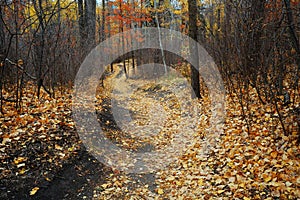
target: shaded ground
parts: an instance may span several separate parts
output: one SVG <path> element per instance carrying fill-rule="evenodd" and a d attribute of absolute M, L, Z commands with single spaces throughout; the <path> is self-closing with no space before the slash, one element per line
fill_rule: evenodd
<path fill-rule="evenodd" d="M 112 172 L 110 168 L 106 167 L 87 152 L 76 132 L 76 128 L 68 124 L 68 120 L 71 119 L 71 112 L 66 112 L 64 108 L 62 113 L 54 113 L 62 117 L 63 121 L 57 123 L 56 128 L 45 128 L 49 125 L 42 122 L 34 131 L 28 128 L 13 136 L 12 132 L 8 133 L 9 141 L 5 141 L 6 136 L 1 134 L 5 132 L 5 128 L 0 129 L 0 194 L 0 199 L 17 200 L 63 199 L 67 200 L 82 199 L 92 199 L 97 194 L 101 193 L 103 188 L 96 187 L 105 183 L 106 179 Z M 106 133 L 117 133 L 122 134 L 114 119 L 111 108 L 111 98 L 104 98 L 98 106 L 102 108 L 101 111 L 97 110 L 98 119 L 101 126 Z M 149 184 L 153 191 L 155 189 L 154 174 L 136 175 L 133 174 L 129 176 L 139 184 Z M 44 119 L 43 113 L 35 112 L 25 114 L 32 116 L 32 122 L 26 122 L 27 127 L 31 127 L 37 121 Z M 10 123 L 15 118 L 3 117 L 2 121 Z M 34 196 L 29 194 L 36 186 L 38 189 Z M 112 136 L 111 140 L 118 144 L 120 142 Z M 35 131 L 44 127 L 47 132 Z M 135 187 L 135 184 L 130 184 L 131 188 Z M 122 137 L 128 137 L 126 134 Z M 119 72 L 116 76 L 120 76 Z"/>
<path fill-rule="evenodd" d="M 105 167 L 91 156 L 84 150 L 82 150 L 77 157 L 74 158 L 73 161 L 63 167 L 56 175 L 54 179 L 51 184 L 46 184 L 46 187 L 42 187 L 34 197 L 36 197 L 32 199 L 81 199 L 87 197 L 87 199 L 91 199 L 93 195 L 93 187 L 97 184 L 104 182 L 105 178 L 109 171 L 109 169 Z"/>
<path fill-rule="evenodd" d="M 67 200 L 82 199 L 92 199 L 95 186 L 104 183 L 107 176 L 112 173 L 110 168 L 106 167 L 87 152 L 78 135 L 75 129 L 63 125 L 54 130 L 48 131 L 45 135 L 36 133 L 30 136 L 25 133 L 17 140 L 11 140 L 9 146 L 5 150 L 7 151 L 1 154 L 0 172 L 0 199 L 32 200 L 49 199 L 63 199 Z M 104 116 L 104 120 L 112 121 L 113 117 L 108 110 L 104 109 L 98 116 Z M 30 191 L 35 187 L 39 188 L 34 195 L 30 195 Z M 113 122 L 110 125 L 105 127 L 108 130 L 114 130 Z M 4 144 L 2 137 L 0 143 Z"/>
<path fill-rule="evenodd" d="M 93 195 L 93 188 L 96 184 L 100 184 L 104 182 L 106 176 L 110 173 L 109 169 L 105 167 L 85 151 L 84 147 L 78 151 L 78 155 L 72 158 L 63 164 L 61 169 L 52 172 L 53 174 L 50 182 L 44 179 L 29 176 L 25 178 L 20 177 L 17 176 L 10 179 L 1 179 L 1 188 L 0 199 L 20 199 L 24 200 L 29 199 L 73 199 L 80 199 L 84 198 L 91 199 Z M 36 186 L 40 188 L 35 195 L 31 196 L 29 194 L 30 190 Z M 42 168 L 39 172 L 40 173 L 44 172 Z"/>

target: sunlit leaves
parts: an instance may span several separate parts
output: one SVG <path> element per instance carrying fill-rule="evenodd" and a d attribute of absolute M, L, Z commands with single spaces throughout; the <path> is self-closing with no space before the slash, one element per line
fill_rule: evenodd
<path fill-rule="evenodd" d="M 30 194 L 31 196 L 36 194 L 36 193 L 39 189 L 39 187 L 34 187 L 30 192 Z"/>
<path fill-rule="evenodd" d="M 134 182 L 129 175 L 116 174 L 107 180 L 107 185 L 103 193 L 98 193 L 97 198 L 102 199 L 113 197 L 113 193 L 128 199 L 133 196 L 140 196 L 148 198 L 185 199 L 235 199 L 272 199 L 276 198 L 283 199 L 289 199 L 300 197 L 298 187 L 300 186 L 299 169 L 299 147 L 295 142 L 295 136 L 291 135 L 285 136 L 281 130 L 276 112 L 273 106 L 268 104 L 261 108 L 257 100 L 254 91 L 251 91 L 253 99 L 249 112 L 255 117 L 251 126 L 250 133 L 247 132 L 246 123 L 241 117 L 241 110 L 240 105 L 232 102 L 230 97 L 227 100 L 227 118 L 225 122 L 225 134 L 220 136 L 217 146 L 206 155 L 200 154 L 202 146 L 198 142 L 175 162 L 171 163 L 169 167 L 158 172 L 156 172 L 155 181 L 156 186 L 150 190 L 149 185 L 138 184 Z M 201 105 L 203 108 L 201 117 L 202 121 L 208 123 L 209 121 L 210 112 L 204 108 L 209 108 L 209 100 L 205 100 Z M 120 181 L 124 183 L 118 189 L 113 185 L 116 180 Z M 205 123 L 201 123 L 200 132 L 205 128 Z M 135 184 L 136 187 L 128 189 L 129 184 Z M 238 98 L 237 94 L 232 96 Z M 151 86 L 146 86 L 145 90 Z"/>
<path fill-rule="evenodd" d="M 125 30 L 132 26 L 130 25 L 136 23 L 141 24 L 141 22 L 146 22 L 151 20 L 150 16 L 148 14 L 146 9 L 142 7 L 140 7 L 134 3 L 130 2 L 126 2 L 122 0 L 118 0 L 112 2 L 112 1 L 108 3 L 108 6 L 112 13 L 108 16 L 107 15 L 107 19 L 108 23 L 112 23 L 109 25 L 112 26 L 112 24 L 118 24 L 116 28 L 122 27 L 124 31 Z"/>

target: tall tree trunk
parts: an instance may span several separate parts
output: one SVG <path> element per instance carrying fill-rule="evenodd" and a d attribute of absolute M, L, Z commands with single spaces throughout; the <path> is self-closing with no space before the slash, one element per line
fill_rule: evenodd
<path fill-rule="evenodd" d="M 296 59 L 297 65 L 298 65 L 298 69 L 300 69 L 300 50 L 299 37 L 298 39 L 296 29 L 293 17 L 293 12 L 291 8 L 290 1 L 291 0 L 284 0 L 285 7 L 287 12 L 287 19 L 289 31 L 292 45 L 298 55 Z"/>
<path fill-rule="evenodd" d="M 2 20 L 3 18 L 2 6 L 0 6 L 0 77 L 1 75 L 0 82 L 0 113 L 3 113 L 3 95 L 2 90 L 3 84 L 4 66 L 4 61 L 6 56 L 5 41 L 4 25 Z"/>
<path fill-rule="evenodd" d="M 161 28 L 161 23 L 163 19 L 163 14 L 161 13 L 158 14 L 157 10 L 160 10 L 161 8 L 164 4 L 164 0 L 159 0 L 158 5 L 158 7 L 156 1 L 154 1 L 155 17 L 155 23 L 158 30 L 159 35 L 158 35 L 159 37 L 157 42 L 159 43 L 160 49 L 154 50 L 154 63 L 162 63 L 164 66 L 164 73 L 167 73 L 167 68 L 165 60 L 165 57 L 162 44 L 161 35 L 160 26 Z M 159 69 L 155 69 L 156 71 L 158 70 L 160 74 L 161 72 L 161 70 Z"/>
<path fill-rule="evenodd" d="M 39 22 L 40 30 L 38 33 L 37 44 L 36 42 L 35 49 L 37 60 L 37 64 L 36 62 L 37 68 L 37 95 L 39 99 L 40 95 L 41 88 L 43 85 L 43 62 L 44 56 L 45 36 L 45 29 L 46 29 L 43 17 L 44 17 L 44 12 L 42 4 L 42 0 L 38 0 L 38 2 L 35 1 L 37 0 L 33 0 L 34 9 L 37 16 Z"/>
<path fill-rule="evenodd" d="M 5 40 L 4 25 L 2 19 L 3 19 L 3 15 L 2 6 L 0 6 L 0 63 L 4 57 L 5 53 Z"/>
<path fill-rule="evenodd" d="M 96 0 L 85 0 L 85 16 L 86 22 L 85 20 L 86 25 L 87 39 L 87 43 L 88 51 L 90 51 L 94 46 L 96 42 L 95 40 L 96 28 Z"/>
<path fill-rule="evenodd" d="M 105 4 L 105 0 L 102 0 L 102 17 L 101 32 L 101 40 L 100 40 L 101 42 L 105 40 L 106 39 L 105 28 L 105 18 L 106 12 L 105 14 L 106 9 Z"/>
<path fill-rule="evenodd" d="M 83 0 L 78 0 L 78 6 L 79 20 L 78 18 L 79 25 L 80 41 L 80 45 L 82 49 L 84 46 L 86 36 L 85 35 L 85 27 L 84 23 L 85 19 L 84 21 L 85 16 L 84 15 Z"/>
<path fill-rule="evenodd" d="M 125 58 L 126 57 L 122 56 L 123 63 L 123 67 L 126 78 L 128 78 L 128 76 L 126 66 Z M 120 33 L 123 33 L 124 32 L 124 26 L 123 21 L 124 20 L 120 19 L 119 24 L 120 25 L 119 28 Z M 123 34 L 121 35 L 122 51 L 123 53 L 125 49 L 125 39 Z M 120 1 L 119 4 L 120 14 L 121 18 L 125 17 L 123 15 L 122 5 L 123 1 Z"/>
<path fill-rule="evenodd" d="M 191 64 L 191 83 L 194 93 L 192 93 L 192 98 L 201 98 L 200 90 L 199 71 L 198 72 L 199 66 L 198 50 L 197 46 L 194 46 L 190 45 L 190 55 L 193 61 L 195 61 L 195 66 L 192 66 Z M 197 27 L 197 0 L 188 0 L 189 20 L 189 36 L 196 41 L 197 41 L 197 32 L 198 34 Z"/>

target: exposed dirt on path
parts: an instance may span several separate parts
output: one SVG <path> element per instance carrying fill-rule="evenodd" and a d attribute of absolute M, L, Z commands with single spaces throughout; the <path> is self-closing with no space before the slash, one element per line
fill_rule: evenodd
<path fill-rule="evenodd" d="M 87 152 L 78 135 L 75 128 L 70 128 L 60 122 L 60 126 L 42 135 L 38 133 L 32 133 L 32 136 L 24 132 L 17 141 L 12 138 L 10 146 L 3 148 L 6 152 L 1 155 L 0 174 L 1 174 L 0 183 L 0 199 L 15 200 L 24 200 L 63 199 L 67 200 L 82 199 L 93 199 L 95 192 L 101 193 L 102 189 L 96 186 L 104 184 L 108 176 L 112 174 L 111 168 L 105 166 Z M 99 122 L 104 131 L 108 133 L 115 132 L 122 132 L 114 120 L 111 108 L 111 99 L 104 95 L 100 104 L 101 111 L 97 111 Z M 145 184 L 152 184 L 154 188 L 153 176 L 148 174 L 143 176 L 131 175 L 132 178 L 138 182 Z M 116 67 L 115 71 L 108 80 L 112 77 L 116 77 L 114 81 L 123 80 L 122 74 L 122 70 Z M 34 188 L 38 188 L 34 194 L 29 195 Z M 1 138 L 0 143 L 8 145 Z M 70 154 L 64 156 L 63 150 Z M 71 118 L 70 113 L 64 117 Z M 110 90 L 109 85 L 103 87 Z M 38 112 L 37 118 L 41 117 Z M 64 158 L 60 159 L 61 154 Z M 24 167 L 24 172 L 21 167 Z M 135 188 L 135 185 L 130 186 Z"/>
<path fill-rule="evenodd" d="M 51 180 L 39 177 L 31 176 L 21 177 L 23 176 L 15 176 L 8 179 L 3 178 L 0 182 L 1 186 L 0 199 L 5 199 L 28 200 L 32 199 L 36 200 L 45 199 L 64 199 L 69 200 L 86 198 L 91 199 L 93 195 L 93 186 L 103 183 L 106 176 L 110 173 L 110 169 L 97 161 L 82 147 L 77 153 L 78 154 L 64 163 L 61 168 L 52 169 L 51 174 Z M 39 188 L 35 195 L 30 196 L 30 190 L 35 187 Z M 40 174 L 48 169 L 46 168 L 38 170 Z"/>
<path fill-rule="evenodd" d="M 14 137 L 9 128 L 6 130 L 0 125 L 0 199 L 15 200 L 23 200 L 64 199 L 68 200 L 81 199 L 93 199 L 94 186 L 104 183 L 107 176 L 112 173 L 110 168 L 106 167 L 87 152 L 78 135 L 76 129 L 72 120 L 69 99 L 72 96 L 68 96 L 62 100 L 68 107 L 63 107 L 59 104 L 60 108 L 55 108 L 56 112 L 49 115 L 57 117 L 52 121 L 52 118 L 48 119 L 48 111 L 47 109 L 45 116 L 41 112 L 33 113 L 25 113 L 22 115 L 30 115 L 32 122 L 26 121 L 27 127 L 20 127 Z M 15 117 L 0 116 L 5 123 L 11 123 Z M 33 127 L 38 123 L 40 124 L 38 128 Z M 110 120 L 108 115 L 104 120 Z M 46 100 L 51 104 L 52 99 Z M 52 123 L 50 128 L 47 123 Z M 30 194 L 35 189 L 34 194 Z M 43 122 L 39 123 L 42 118 Z M 33 106 L 37 107 L 33 102 Z"/>
<path fill-rule="evenodd" d="M 73 161 L 66 165 L 57 173 L 55 178 L 52 183 L 47 186 L 42 188 L 33 199 L 71 199 L 69 200 L 78 199 L 92 199 L 93 195 L 93 188 L 98 184 L 104 183 L 105 177 L 109 174 L 110 170 L 85 151 L 83 149 L 75 159 L 74 157 Z"/>

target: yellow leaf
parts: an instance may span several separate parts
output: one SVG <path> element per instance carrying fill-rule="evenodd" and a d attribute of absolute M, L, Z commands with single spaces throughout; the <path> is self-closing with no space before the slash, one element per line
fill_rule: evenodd
<path fill-rule="evenodd" d="M 102 188 L 106 189 L 108 186 L 108 184 L 102 184 L 102 186 L 101 184 Z"/>
<path fill-rule="evenodd" d="M 272 151 L 271 154 L 270 154 L 273 159 L 275 159 L 277 157 L 278 153 L 276 151 Z"/>
<path fill-rule="evenodd" d="M 228 161 L 227 166 L 232 167 L 234 165 L 233 162 L 229 162 Z"/>
<path fill-rule="evenodd" d="M 26 170 L 25 168 L 22 168 L 18 173 L 22 175 L 23 174 L 27 171 Z"/>
<path fill-rule="evenodd" d="M 247 197 L 243 197 L 243 200 L 249 200 L 251 199 Z"/>
<path fill-rule="evenodd" d="M 272 181 L 268 183 L 268 185 L 276 187 L 279 187 L 283 185 L 285 183 L 274 182 L 276 181 Z"/>
<path fill-rule="evenodd" d="M 173 176 L 168 177 L 166 180 L 169 181 L 174 181 L 175 179 L 175 177 Z"/>
<path fill-rule="evenodd" d="M 182 184 L 182 182 L 180 181 L 176 181 L 176 185 L 181 186 Z"/>
<path fill-rule="evenodd" d="M 39 189 L 39 187 L 34 187 L 30 192 L 30 194 L 31 196 L 36 194 L 36 193 Z"/>
<path fill-rule="evenodd" d="M 24 60 L 20 59 L 18 61 L 18 66 L 19 66 L 23 65 L 23 61 Z"/>
<path fill-rule="evenodd" d="M 24 157 L 19 157 L 15 159 L 14 160 L 14 164 L 16 164 L 16 165 L 26 160 L 26 158 Z"/>
<path fill-rule="evenodd" d="M 115 181 L 113 185 L 117 187 L 122 187 L 122 183 L 118 181 Z"/>
<path fill-rule="evenodd" d="M 217 179 L 216 182 L 216 184 L 218 184 L 222 183 L 222 179 Z"/>
<path fill-rule="evenodd" d="M 245 183 L 241 183 L 240 182 L 239 187 L 244 188 L 245 188 Z"/>
<path fill-rule="evenodd" d="M 74 151 L 74 147 L 69 147 L 68 150 L 69 152 L 73 152 Z"/>
<path fill-rule="evenodd" d="M 175 9 L 174 14 L 178 15 L 182 13 L 181 12 L 180 10 L 176 10 Z"/>
<path fill-rule="evenodd" d="M 198 182 L 198 186 L 202 186 L 203 184 L 203 179 L 199 179 Z"/>
<path fill-rule="evenodd" d="M 226 191 L 224 190 L 218 190 L 217 193 L 219 194 L 221 194 Z"/>
<path fill-rule="evenodd" d="M 163 189 L 159 188 L 157 192 L 159 193 L 157 194 L 163 194 L 164 193 Z"/>
<path fill-rule="evenodd" d="M 272 177 L 268 176 L 263 179 L 265 180 L 263 181 L 268 182 L 272 180 Z"/>
<path fill-rule="evenodd" d="M 7 142 L 11 142 L 11 139 L 6 137 L 4 137 L 2 141 L 2 145 L 5 145 Z"/>
<path fill-rule="evenodd" d="M 60 146 L 56 144 L 55 145 L 55 149 L 57 150 L 61 150 L 64 149 Z"/>

